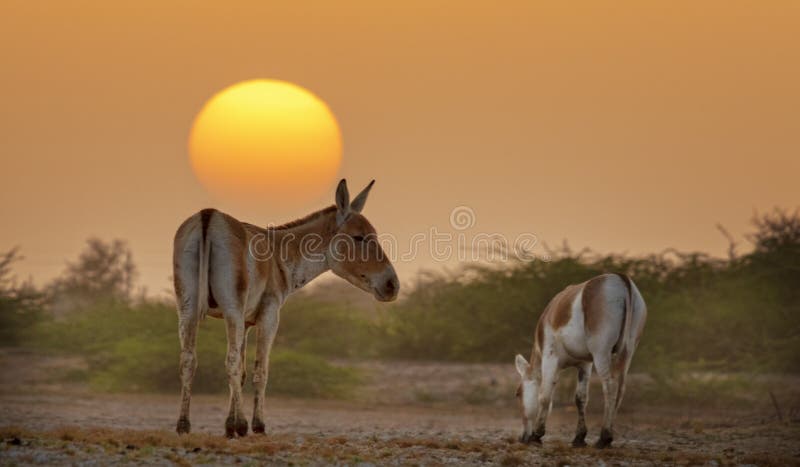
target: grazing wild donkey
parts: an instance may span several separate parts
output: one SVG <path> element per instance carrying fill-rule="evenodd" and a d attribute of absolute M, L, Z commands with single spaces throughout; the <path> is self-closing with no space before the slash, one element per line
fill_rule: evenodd
<path fill-rule="evenodd" d="M 530 363 L 521 355 L 516 356 L 516 367 L 522 380 L 516 395 L 521 401 L 524 428 L 520 441 L 540 443 L 545 431 L 546 419 L 551 407 L 551 397 L 561 369 L 572 366 L 578 368 L 578 379 L 575 398 L 578 414 L 578 424 L 572 445 L 576 447 L 585 446 L 586 427 L 585 418 L 589 381 L 594 366 L 601 379 L 605 405 L 602 429 L 595 447 L 604 448 L 610 445 L 613 439 L 613 421 L 624 395 L 626 374 L 645 325 L 647 311 L 645 303 L 638 289 L 629 277 L 619 274 L 604 274 L 577 285 L 570 285 L 551 300 L 538 320 Z"/>
<path fill-rule="evenodd" d="M 181 346 L 180 367 L 182 397 L 177 433 L 190 432 L 189 411 L 192 381 L 197 364 L 195 348 L 198 325 L 205 314 L 226 320 L 228 346 L 226 364 L 230 393 L 230 407 L 225 426 L 227 436 L 245 436 L 249 429 L 242 408 L 242 386 L 245 380 L 245 352 L 247 331 L 254 326 L 257 331 L 257 352 L 253 379 L 255 398 L 252 428 L 255 433 L 264 433 L 264 399 L 268 375 L 269 353 L 278 328 L 280 308 L 288 296 L 328 269 L 382 301 L 394 301 L 400 288 L 394 268 L 377 242 L 375 229 L 361 213 L 374 180 L 351 203 L 345 180 L 341 180 L 336 190 L 335 205 L 281 226 L 262 228 L 242 222 L 214 209 L 205 209 L 187 219 L 178 229 L 174 242 L 174 278 L 179 320 L 179 334 Z"/>

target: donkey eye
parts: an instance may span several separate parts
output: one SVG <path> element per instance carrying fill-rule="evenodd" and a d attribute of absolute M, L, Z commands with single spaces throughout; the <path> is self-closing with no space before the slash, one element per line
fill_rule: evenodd
<path fill-rule="evenodd" d="M 354 240 L 360 242 L 364 240 L 364 237 L 360 235 L 356 235 L 352 237 Z"/>

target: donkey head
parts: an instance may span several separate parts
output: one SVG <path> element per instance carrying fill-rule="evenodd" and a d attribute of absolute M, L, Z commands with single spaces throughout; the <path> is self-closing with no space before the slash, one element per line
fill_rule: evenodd
<path fill-rule="evenodd" d="M 332 271 L 357 287 L 374 295 L 378 301 L 393 301 L 399 292 L 399 281 L 392 265 L 379 243 L 375 229 L 361 213 L 374 180 L 350 202 L 346 181 L 342 179 L 337 187 L 336 196 L 336 233 L 332 239 L 328 253 L 328 260 Z"/>
<path fill-rule="evenodd" d="M 523 428 L 523 432 L 520 440 L 524 442 L 530 442 L 533 438 L 533 424 L 538 405 L 538 386 L 533 374 L 533 369 L 522 355 L 517 354 L 515 360 L 515 365 L 520 377 L 520 384 L 518 387 L 516 396 L 519 400 L 522 414 Z"/>

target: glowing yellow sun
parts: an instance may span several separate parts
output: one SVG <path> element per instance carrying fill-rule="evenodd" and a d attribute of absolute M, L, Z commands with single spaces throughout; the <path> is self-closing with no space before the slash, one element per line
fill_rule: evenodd
<path fill-rule="evenodd" d="M 189 139 L 189 152 L 194 172 L 203 185 L 215 195 L 238 201 L 300 203 L 314 199 L 326 191 L 335 178 L 341 162 L 342 143 L 339 127 L 333 114 L 324 102 L 306 89 L 288 82 L 273 80 L 250 80 L 233 85 L 220 91 L 207 102 L 195 119 Z"/>

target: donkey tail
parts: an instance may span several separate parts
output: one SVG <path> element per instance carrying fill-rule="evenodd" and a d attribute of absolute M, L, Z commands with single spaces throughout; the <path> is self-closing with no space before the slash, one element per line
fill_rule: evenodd
<path fill-rule="evenodd" d="M 210 240 L 208 237 L 208 227 L 213 211 L 212 209 L 204 209 L 200 211 L 201 225 L 201 231 L 200 244 L 198 250 L 198 261 L 197 302 L 197 315 L 200 320 L 204 319 L 209 307 L 209 273 Z"/>
<path fill-rule="evenodd" d="M 633 347 L 631 332 L 633 308 L 634 300 L 633 296 L 634 288 L 633 283 L 630 277 L 624 274 L 616 274 L 622 279 L 625 284 L 627 291 L 625 299 L 625 312 L 622 330 L 618 343 L 617 352 L 618 355 L 623 355 Z"/>

